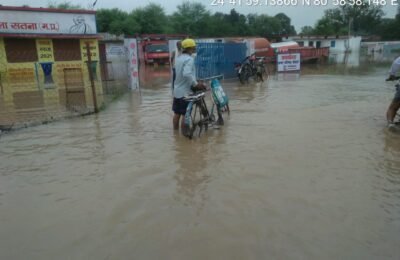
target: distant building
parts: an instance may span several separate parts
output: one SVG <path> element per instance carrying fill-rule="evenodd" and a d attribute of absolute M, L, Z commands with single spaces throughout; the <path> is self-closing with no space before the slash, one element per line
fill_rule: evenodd
<path fill-rule="evenodd" d="M 282 40 L 287 41 L 295 41 L 302 47 L 313 47 L 317 49 L 329 48 L 329 61 L 336 63 L 341 63 L 345 64 L 349 66 L 359 66 L 359 55 L 361 44 L 362 37 L 358 36 L 356 37 L 350 36 L 294 36 L 292 37 L 287 37 Z"/>
<path fill-rule="evenodd" d="M 117 81 L 126 83 L 128 79 L 128 59 L 124 44 L 124 36 L 122 35 L 118 36 L 107 33 L 100 33 L 101 39 L 99 42 L 101 65 L 101 72 L 103 81 L 109 82 L 110 81 Z"/>
<path fill-rule="evenodd" d="M 293 41 L 298 42 L 299 46 L 320 48 L 325 47 L 330 47 L 330 54 L 336 54 L 344 52 L 359 52 L 361 43 L 361 37 L 335 36 L 291 36 L 283 39 L 283 41 Z"/>
<path fill-rule="evenodd" d="M 362 41 L 361 46 L 369 58 L 376 61 L 392 61 L 392 60 L 400 55 L 400 41 L 381 41 L 373 42 L 369 41 L 367 42 L 363 42 Z"/>

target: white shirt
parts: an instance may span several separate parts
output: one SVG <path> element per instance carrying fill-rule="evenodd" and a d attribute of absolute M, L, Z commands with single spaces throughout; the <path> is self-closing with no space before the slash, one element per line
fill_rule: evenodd
<path fill-rule="evenodd" d="M 391 67 L 390 72 L 389 70 L 390 75 L 396 76 L 400 71 L 400 56 L 394 60 Z"/>
<path fill-rule="evenodd" d="M 173 93 L 175 98 L 181 98 L 188 95 L 192 93 L 191 87 L 197 85 L 195 66 L 194 62 L 194 58 L 188 54 L 184 53 L 177 57 L 175 64 L 176 74 L 176 78 Z"/>
<path fill-rule="evenodd" d="M 172 66 L 175 68 L 176 61 L 177 59 L 180 55 L 181 54 L 178 48 L 176 48 L 173 54 L 174 54 L 173 62 Z"/>

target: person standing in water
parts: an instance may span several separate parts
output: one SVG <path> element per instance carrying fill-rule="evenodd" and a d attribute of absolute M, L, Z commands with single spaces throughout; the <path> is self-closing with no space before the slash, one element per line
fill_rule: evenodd
<path fill-rule="evenodd" d="M 199 83 L 196 78 L 196 71 L 195 66 L 194 57 L 193 57 L 196 52 L 196 42 L 192 39 L 186 39 L 181 42 L 182 50 L 182 54 L 178 56 L 175 62 L 176 78 L 174 83 L 173 94 L 174 98 L 173 101 L 173 105 L 172 109 L 174 113 L 173 120 L 173 126 L 174 130 L 179 130 L 179 123 L 181 120 L 181 127 L 182 133 L 185 133 L 184 117 L 188 104 L 188 102 L 184 100 L 184 97 L 190 95 L 192 92 L 192 88 L 201 89 L 205 89 L 205 85 L 203 83 Z"/>

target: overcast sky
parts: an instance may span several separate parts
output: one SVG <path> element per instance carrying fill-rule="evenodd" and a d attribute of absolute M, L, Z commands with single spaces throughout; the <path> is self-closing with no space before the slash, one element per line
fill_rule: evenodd
<path fill-rule="evenodd" d="M 336 7 L 331 4 L 336 0 L 327 0 L 328 6 L 315 5 L 307 6 L 301 3 L 305 0 L 291 0 L 293 4 L 297 1 L 297 6 L 291 5 L 278 7 L 274 6 L 266 5 L 266 3 L 272 3 L 273 0 L 259 0 L 259 5 L 245 6 L 245 2 L 255 3 L 258 0 L 241 0 L 242 5 L 239 5 L 240 0 L 236 0 L 236 4 L 230 4 L 230 0 L 225 0 L 223 5 L 212 5 L 212 3 L 218 0 L 197 0 L 196 2 L 201 2 L 212 12 L 219 12 L 228 13 L 233 7 L 240 13 L 244 14 L 253 13 L 273 15 L 282 12 L 291 18 L 292 22 L 298 32 L 299 32 L 301 27 L 308 25 L 313 26 L 317 20 L 323 16 L 324 10 Z M 150 2 L 157 3 L 164 7 L 167 14 L 171 14 L 176 10 L 176 6 L 182 3 L 184 0 L 129 0 L 98 0 L 95 9 L 106 8 L 118 8 L 122 10 L 130 12 L 133 9 L 144 6 L 150 3 Z M 0 0 L 1 5 L 15 6 L 28 5 L 32 7 L 47 7 L 49 2 L 62 3 L 66 1 L 60 0 L 56 1 L 42 0 Z M 387 5 L 383 7 L 383 11 L 386 13 L 385 17 L 394 18 L 398 5 L 400 5 L 400 0 L 387 0 Z M 78 4 L 85 8 L 94 3 L 95 0 L 70 0 L 66 2 L 69 2 L 73 4 Z"/>

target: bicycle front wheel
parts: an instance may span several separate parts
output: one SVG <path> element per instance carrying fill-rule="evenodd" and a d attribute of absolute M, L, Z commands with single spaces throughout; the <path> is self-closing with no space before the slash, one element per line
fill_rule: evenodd
<path fill-rule="evenodd" d="M 200 131 L 201 124 L 200 126 L 199 122 L 201 122 L 201 109 L 197 101 L 196 103 L 190 104 L 191 106 L 189 110 L 187 112 L 186 118 L 187 118 L 185 123 L 186 127 L 185 135 L 190 139 L 192 139 L 196 132 Z"/>

